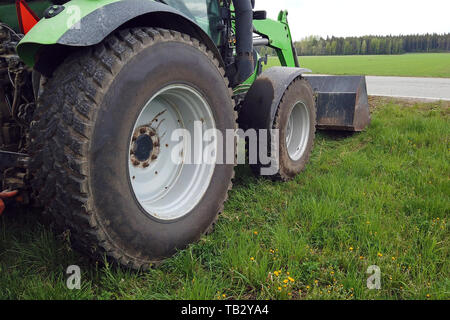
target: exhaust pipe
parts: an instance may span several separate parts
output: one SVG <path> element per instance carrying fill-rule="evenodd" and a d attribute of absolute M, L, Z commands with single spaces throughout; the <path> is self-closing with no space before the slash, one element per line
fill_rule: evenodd
<path fill-rule="evenodd" d="M 235 8 L 236 30 L 236 46 L 237 56 L 236 61 L 238 83 L 241 83 L 248 79 L 254 72 L 253 45 L 253 5 L 251 0 L 232 0 Z"/>

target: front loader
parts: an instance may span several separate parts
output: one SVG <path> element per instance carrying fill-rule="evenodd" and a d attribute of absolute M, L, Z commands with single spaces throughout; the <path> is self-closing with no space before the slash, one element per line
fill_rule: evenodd
<path fill-rule="evenodd" d="M 12 1 L 0 0 L 0 113 L 1 139 L 0 164 L 3 188 L 0 198 L 15 197 L 41 207 L 51 217 L 56 230 L 68 234 L 74 247 L 99 260 L 105 257 L 134 269 L 147 268 L 160 262 L 212 230 L 231 188 L 237 156 L 237 128 L 245 130 L 247 159 L 255 172 L 280 181 L 291 180 L 304 169 L 312 149 L 316 129 L 361 131 L 368 125 L 370 118 L 364 81 L 360 78 L 304 77 L 309 70 L 301 68 L 293 44 L 286 11 L 280 12 L 277 20 L 267 19 L 265 11 L 254 11 L 254 0 L 134 0 Z M 269 46 L 275 49 L 281 65 L 263 71 L 264 58 L 258 54 L 258 46 Z M 231 141 L 224 142 L 219 137 L 228 137 L 228 132 L 233 132 Z"/>

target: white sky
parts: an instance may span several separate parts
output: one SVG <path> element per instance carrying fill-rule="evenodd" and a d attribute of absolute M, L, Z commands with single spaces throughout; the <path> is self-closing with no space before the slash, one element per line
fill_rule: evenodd
<path fill-rule="evenodd" d="M 269 18 L 276 19 L 280 10 L 288 9 L 289 13 L 288 19 L 294 41 L 310 35 L 328 36 L 344 36 L 416 34 L 433 33 L 450 33 L 450 0 L 256 0 L 256 10 L 267 10 Z"/>

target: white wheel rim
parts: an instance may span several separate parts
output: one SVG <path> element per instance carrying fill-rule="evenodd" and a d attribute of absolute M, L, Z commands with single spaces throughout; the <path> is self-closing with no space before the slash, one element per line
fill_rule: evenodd
<path fill-rule="evenodd" d="M 305 152 L 308 144 L 310 132 L 310 120 L 309 111 L 305 104 L 301 100 L 294 105 L 289 116 L 286 131 L 286 144 L 289 157 L 294 161 L 301 159 Z"/>
<path fill-rule="evenodd" d="M 204 137 L 194 133 L 194 121 L 201 121 L 202 132 L 216 128 L 213 114 L 209 105 L 206 100 L 196 89 L 183 84 L 166 86 L 153 96 L 146 104 L 142 110 L 135 124 L 130 140 L 128 162 L 129 178 L 135 197 L 146 213 L 155 218 L 162 220 L 172 220 L 180 218 L 187 214 L 198 204 L 205 194 L 210 184 L 215 167 L 215 161 L 203 161 L 204 143 L 201 143 Z M 182 142 L 171 140 L 172 131 L 184 128 L 190 135 L 190 140 L 183 136 Z M 177 153 L 181 149 L 179 155 L 183 161 L 174 161 L 172 153 Z M 194 161 L 190 161 L 186 158 L 189 154 L 189 148 Z M 217 154 L 217 143 L 214 143 L 215 148 L 213 154 Z M 198 148 L 193 146 L 203 146 Z"/>

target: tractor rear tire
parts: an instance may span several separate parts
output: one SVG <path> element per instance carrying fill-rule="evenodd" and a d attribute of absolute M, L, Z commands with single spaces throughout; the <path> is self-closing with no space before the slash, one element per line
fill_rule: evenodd
<path fill-rule="evenodd" d="M 57 230 L 69 236 L 72 245 L 99 261 L 107 257 L 133 269 L 144 269 L 158 264 L 211 230 L 227 198 L 234 172 L 234 164 L 216 164 L 201 171 L 206 172 L 199 181 L 196 171 L 186 169 L 189 165 L 176 168 L 181 172 L 178 176 L 163 167 L 169 162 L 168 153 L 171 130 L 161 132 L 162 128 L 176 129 L 178 114 L 187 114 L 191 118 L 178 120 L 180 127 L 196 120 L 209 123 L 225 135 L 226 129 L 236 129 L 236 115 L 227 78 L 214 54 L 195 38 L 171 30 L 148 28 L 133 28 L 115 32 L 98 45 L 80 50 L 67 58 L 48 81 L 38 103 L 31 129 L 30 151 L 32 158 L 30 169 L 34 194 L 50 216 Z M 148 181 L 157 181 L 161 175 L 168 186 L 160 188 L 157 200 L 147 200 L 154 195 L 146 191 L 153 187 Z M 152 113 L 153 108 L 166 107 L 174 108 L 171 114 L 162 112 L 151 121 L 140 117 L 144 113 Z M 194 115 L 203 113 L 212 117 L 208 119 L 196 119 Z M 141 153 L 130 158 L 135 151 Z"/>

